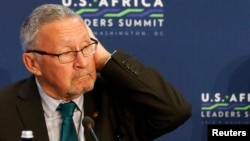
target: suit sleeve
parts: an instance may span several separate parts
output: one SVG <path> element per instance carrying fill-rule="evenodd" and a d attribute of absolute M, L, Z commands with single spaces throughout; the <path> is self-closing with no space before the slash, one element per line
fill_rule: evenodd
<path fill-rule="evenodd" d="M 134 113 L 135 127 L 138 134 L 142 134 L 155 138 L 162 135 L 175 129 L 181 125 L 188 120 L 192 113 L 191 106 L 184 98 L 181 92 L 175 88 L 168 82 L 154 69 L 145 66 L 137 60 L 131 56 L 125 53 L 121 50 L 117 50 L 112 56 L 110 60 L 106 64 L 102 70 L 101 74 L 104 78 L 107 81 L 111 84 L 114 89 L 118 89 L 122 93 L 118 93 L 125 104 Z"/>

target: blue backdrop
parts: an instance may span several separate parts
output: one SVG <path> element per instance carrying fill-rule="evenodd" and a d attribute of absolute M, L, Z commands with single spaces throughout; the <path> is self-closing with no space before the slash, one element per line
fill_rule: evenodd
<path fill-rule="evenodd" d="M 19 30 L 23 21 L 32 10 L 39 5 L 45 3 L 56 3 L 63 4 L 70 7 L 80 14 L 87 18 L 91 27 L 95 30 L 96 35 L 102 43 L 108 50 L 112 51 L 117 48 L 121 48 L 137 58 L 147 65 L 153 67 L 161 72 L 165 78 L 176 86 L 193 105 L 193 116 L 182 126 L 174 131 L 159 138 L 157 141 L 207 141 L 207 124 L 250 124 L 249 117 L 250 94 L 248 94 L 250 89 L 250 45 L 250 0 L 244 0 L 150 0 L 134 1 L 130 3 L 115 3 L 115 1 L 93 0 L 87 0 L 88 5 L 85 5 L 86 0 L 24 0 L 20 1 L 8 0 L 2 0 L 0 7 L 0 43 L 1 47 L 0 56 L 0 88 L 13 82 L 28 76 L 29 74 L 26 70 L 21 60 L 21 56 L 22 52 L 19 40 Z M 81 11 L 83 7 L 90 8 L 89 11 Z M 106 23 L 101 25 L 101 21 Z"/>

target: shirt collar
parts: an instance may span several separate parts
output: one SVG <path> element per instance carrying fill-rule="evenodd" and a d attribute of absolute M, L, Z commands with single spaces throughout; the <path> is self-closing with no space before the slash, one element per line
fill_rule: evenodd
<path fill-rule="evenodd" d="M 56 110 L 60 103 L 64 103 L 63 102 L 62 100 L 55 99 L 46 94 L 41 87 L 41 86 L 38 81 L 36 77 L 36 82 L 40 96 L 41 96 L 42 104 L 44 112 L 47 115 L 45 116 L 52 117 L 53 115 L 53 114 L 57 113 L 57 110 Z M 72 101 L 76 103 L 77 107 L 77 109 L 81 111 L 82 113 L 83 111 L 83 95 L 73 100 Z"/>

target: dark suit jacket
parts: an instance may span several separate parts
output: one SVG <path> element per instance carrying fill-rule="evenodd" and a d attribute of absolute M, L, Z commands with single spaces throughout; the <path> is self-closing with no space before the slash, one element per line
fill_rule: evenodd
<path fill-rule="evenodd" d="M 84 113 L 94 119 L 95 123 L 94 129 L 100 141 L 149 141 L 154 139 L 177 128 L 185 122 L 191 115 L 191 107 L 189 103 L 187 103 L 179 91 L 174 88 L 160 76 L 158 72 L 141 64 L 140 62 L 123 52 L 118 50 L 108 62 L 102 70 L 95 84 L 94 90 L 84 94 Z M 16 141 L 20 140 L 21 131 L 25 129 L 33 130 L 34 136 L 34 141 L 49 141 L 41 100 L 35 81 L 34 76 L 20 81 L 5 88 L 0 90 L 0 141 Z M 89 131 L 85 130 L 85 135 L 88 141 L 93 140 Z"/>

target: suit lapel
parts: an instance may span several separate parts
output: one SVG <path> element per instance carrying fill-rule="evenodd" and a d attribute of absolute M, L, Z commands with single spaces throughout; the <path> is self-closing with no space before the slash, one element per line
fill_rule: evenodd
<path fill-rule="evenodd" d="M 27 82 L 25 82 L 18 95 L 19 98 L 17 102 L 17 110 L 23 123 L 25 129 L 30 130 L 32 130 L 36 139 L 36 140 L 43 141 L 49 141 L 46 125 L 44 117 L 44 114 L 41 102 L 40 96 L 38 92 L 34 77 L 30 77 Z"/>
<path fill-rule="evenodd" d="M 112 111 L 110 108 L 110 102 L 108 96 L 102 90 L 98 85 L 95 85 L 95 90 L 89 93 L 84 94 L 84 114 L 85 116 L 89 116 L 93 119 L 95 123 L 94 130 L 99 140 L 105 140 L 110 141 L 114 140 L 112 123 L 112 119 L 115 118 L 109 115 L 113 112 Z M 92 138 L 91 132 L 85 129 L 84 131 L 86 140 L 89 141 L 94 141 L 93 136 Z"/>
<path fill-rule="evenodd" d="M 94 98 L 94 94 L 90 92 L 85 94 L 84 95 L 84 114 L 85 118 L 87 116 L 91 116 L 89 117 L 93 118 L 93 119 L 96 124 L 95 118 L 92 117 L 93 113 L 97 112 L 94 104 L 95 102 Z M 94 140 L 90 131 L 85 128 L 84 130 L 84 134 L 86 141 L 94 141 Z"/>

